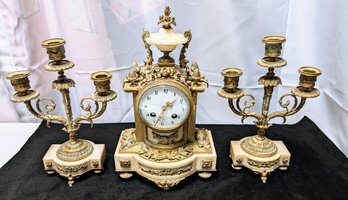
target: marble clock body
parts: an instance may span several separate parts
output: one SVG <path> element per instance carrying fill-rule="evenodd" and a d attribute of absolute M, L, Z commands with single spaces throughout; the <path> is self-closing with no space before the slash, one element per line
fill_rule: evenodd
<path fill-rule="evenodd" d="M 121 134 L 115 153 L 115 167 L 121 178 L 130 178 L 134 172 L 152 181 L 162 188 L 168 189 L 177 184 L 188 176 L 196 172 L 203 178 L 210 178 L 211 172 L 216 171 L 216 154 L 210 130 L 202 128 L 196 128 L 197 93 L 204 92 L 207 81 L 200 72 L 198 65 L 195 61 L 189 66 L 184 54 L 191 39 L 191 32 L 187 31 L 183 34 L 174 33 L 173 29 L 162 21 L 163 26 L 158 33 L 151 34 L 145 30 L 142 36 L 148 55 L 143 65 L 134 63 L 124 81 L 123 91 L 133 93 L 135 128 L 124 129 Z M 155 45 L 164 55 L 158 59 L 157 63 L 153 64 L 151 45 Z M 178 65 L 168 54 L 175 49 L 177 45 L 182 45 Z M 166 20 L 173 19 L 165 12 Z"/>

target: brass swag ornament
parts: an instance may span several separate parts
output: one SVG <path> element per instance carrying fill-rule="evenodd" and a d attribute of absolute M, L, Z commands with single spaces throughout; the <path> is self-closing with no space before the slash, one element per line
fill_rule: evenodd
<path fill-rule="evenodd" d="M 167 5 L 163 14 L 159 19 L 159 23 L 163 24 L 158 33 L 151 33 L 144 31 L 142 38 L 148 54 L 143 66 L 134 63 L 124 81 L 124 91 L 133 93 L 135 128 L 125 129 L 121 134 L 115 153 L 115 160 L 116 172 L 120 172 L 120 177 L 126 179 L 131 177 L 133 171 L 153 182 L 162 188 L 169 189 L 190 175 L 198 171 L 201 178 L 209 178 L 212 171 L 216 171 L 216 154 L 210 130 L 195 128 L 197 99 L 197 93 L 205 91 L 206 78 L 201 75 L 197 63 L 193 62 L 191 67 L 187 65 L 188 61 L 184 57 L 192 36 L 190 31 L 186 31 L 183 35 L 174 32 L 171 25 L 175 25 L 175 18 L 170 16 L 170 9 Z M 180 44 L 182 44 L 179 65 L 176 65 L 174 59 L 168 55 Z M 164 55 L 158 59 L 158 63 L 153 64 L 152 51 L 150 47 L 153 43 Z"/>
<path fill-rule="evenodd" d="M 246 93 L 238 87 L 239 78 L 242 74 L 242 70 L 235 68 L 229 68 L 223 69 L 221 73 L 224 78 L 224 87 L 218 90 L 218 95 L 227 99 L 231 110 L 236 114 L 242 116 L 242 123 L 246 118 L 251 117 L 256 119 L 256 125 L 258 129 L 257 135 L 246 137 L 238 141 L 231 141 L 230 154 L 232 161 L 232 168 L 238 170 L 245 166 L 260 175 L 264 184 L 267 180 L 266 176 L 278 168 L 285 171 L 288 167 L 290 162 L 290 154 L 282 141 L 272 141 L 265 136 L 265 132 L 271 125 L 270 120 L 277 117 L 283 118 L 283 123 L 286 123 L 286 117 L 297 113 L 304 105 L 307 98 L 314 98 L 319 96 L 320 92 L 314 87 L 317 77 L 322 73 L 319 69 L 307 66 L 299 68 L 300 78 L 299 86 L 292 89 L 290 94 L 286 94 L 280 97 L 279 102 L 280 106 L 285 109 L 282 111 L 277 111 L 269 114 L 269 107 L 274 87 L 281 85 L 281 79 L 274 74 L 274 69 L 283 67 L 288 63 L 283 58 L 279 57 L 281 53 L 282 45 L 286 40 L 284 36 L 265 36 L 262 41 L 265 45 L 265 57 L 256 62 L 259 66 L 267 68 L 268 72 L 258 80 L 259 84 L 264 85 L 264 92 L 261 115 L 249 110 L 255 103 L 255 97 Z M 241 105 L 242 99 L 247 98 L 244 102 L 244 109 Z M 289 102 L 293 99 L 293 103 Z"/>
<path fill-rule="evenodd" d="M 109 72 L 101 71 L 93 73 L 91 77 L 97 90 L 90 97 L 86 97 L 81 100 L 80 107 L 89 114 L 81 114 L 73 121 L 69 92 L 69 88 L 75 87 L 75 82 L 64 75 L 64 71 L 74 67 L 74 63 L 65 59 L 64 40 L 60 38 L 55 38 L 42 41 L 42 46 L 47 49 L 48 57 L 52 61 L 45 65 L 46 71 L 55 72 L 59 73 L 58 79 L 52 82 L 52 88 L 61 91 L 63 102 L 65 109 L 66 117 L 50 114 L 54 110 L 56 106 L 55 102 L 51 99 L 46 97 L 38 98 L 40 94 L 34 90 L 30 90 L 31 87 L 28 79 L 30 72 L 26 70 L 17 71 L 7 74 L 7 77 L 11 82 L 16 92 L 10 99 L 16 103 L 23 102 L 31 113 L 37 117 L 46 121 L 49 128 L 52 121 L 61 122 L 64 126 L 63 131 L 69 134 L 69 140 L 61 145 L 56 144 L 52 144 L 43 158 L 44 167 L 48 174 L 52 174 L 56 172 L 60 175 L 67 178 L 70 187 L 74 184 L 74 179 L 88 171 L 92 170 L 96 173 L 100 173 L 103 169 L 103 164 L 106 156 L 104 144 L 95 144 L 90 141 L 77 138 L 77 132 L 80 127 L 80 122 L 85 121 L 90 122 L 92 128 L 94 119 L 100 116 L 105 112 L 108 102 L 115 99 L 117 95 L 114 91 L 110 90 L 110 83 L 111 75 Z M 31 101 L 36 99 L 36 110 L 34 109 Z M 95 105 L 93 110 L 90 104 L 85 101 L 92 101 Z M 45 110 L 42 110 L 42 102 L 47 101 L 44 105 Z"/>

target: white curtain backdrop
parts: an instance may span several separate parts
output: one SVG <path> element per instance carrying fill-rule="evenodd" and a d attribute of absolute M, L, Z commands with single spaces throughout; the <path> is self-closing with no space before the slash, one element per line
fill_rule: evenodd
<path fill-rule="evenodd" d="M 278 100 L 281 95 L 289 92 L 291 87 L 297 86 L 299 77 L 297 69 L 302 66 L 314 66 L 322 69 L 322 74 L 318 79 L 317 86 L 321 92 L 321 96 L 315 99 L 309 99 L 303 109 L 297 114 L 288 118 L 288 123 L 295 123 L 305 115 L 312 119 L 325 134 L 348 156 L 348 82 L 345 68 L 348 67 L 348 1 L 338 0 L 217 0 L 178 0 L 172 1 L 158 0 L 6 0 L 0 0 L 0 122 L 31 122 L 38 121 L 25 108 L 24 104 L 14 104 L 8 100 L 13 91 L 9 81 L 5 79 L 6 73 L 16 70 L 26 69 L 32 72 L 30 77 L 32 88 L 39 91 L 42 96 L 48 96 L 56 100 L 57 106 L 55 113 L 64 114 L 59 92 L 51 89 L 51 83 L 58 75 L 45 71 L 43 65 L 48 62 L 48 57 L 41 45 L 42 40 L 54 37 L 63 37 L 66 41 L 66 58 L 75 62 L 75 68 L 67 71 L 67 75 L 76 81 L 76 88 L 71 89 L 74 116 L 80 114 L 79 101 L 82 97 L 89 95 L 95 89 L 89 75 L 94 71 L 105 70 L 113 73 L 112 87 L 118 94 L 117 100 L 110 103 L 105 114 L 95 121 L 100 123 L 113 122 L 134 122 L 131 94 L 123 92 L 122 87 L 123 80 L 133 62 L 142 63 L 147 56 L 141 38 L 143 29 L 156 33 L 159 27 L 157 24 L 158 16 L 162 14 L 165 5 L 170 5 L 177 22 L 176 32 L 182 32 L 191 29 L 193 36 L 187 55 L 190 61 L 197 61 L 210 86 L 198 99 L 197 123 L 220 124 L 240 124 L 240 117 L 234 115 L 228 107 L 227 100 L 219 97 L 216 90 L 223 86 L 223 79 L 220 73 L 223 68 L 232 66 L 242 68 L 244 73 L 240 81 L 240 87 L 255 95 L 258 101 L 254 109 L 260 113 L 263 90 L 256 80 L 267 71 L 257 66 L 256 61 L 264 56 L 264 45 L 261 41 L 262 37 L 268 35 L 283 35 L 287 37 L 282 56 L 288 61 L 288 65 L 277 72 L 283 81 L 283 85 L 275 91 L 271 107 L 272 111 L 279 109 Z M 178 51 L 171 54 L 178 59 Z M 159 53 L 153 55 L 158 58 Z M 275 119 L 274 123 L 280 123 Z"/>

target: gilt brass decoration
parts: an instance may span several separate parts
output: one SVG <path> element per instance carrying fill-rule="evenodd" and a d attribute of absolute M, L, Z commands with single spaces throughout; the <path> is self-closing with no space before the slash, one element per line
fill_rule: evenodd
<path fill-rule="evenodd" d="M 124 81 L 124 91 L 133 93 L 135 128 L 125 129 L 121 134 L 115 153 L 116 172 L 120 173 L 120 178 L 130 178 L 133 171 L 152 181 L 160 187 L 165 189 L 169 189 L 190 175 L 198 171 L 201 177 L 206 178 L 211 177 L 211 172 L 216 170 L 216 154 L 210 131 L 206 129 L 199 129 L 195 127 L 197 98 L 197 93 L 205 91 L 205 86 L 208 82 L 200 72 L 197 62 L 192 62 L 190 67 L 185 55 L 192 37 L 191 31 L 187 31 L 183 34 L 175 33 L 172 27 L 176 25 L 175 18 L 170 15 L 170 8 L 166 7 L 163 15 L 159 17 L 159 22 L 162 26 L 158 33 L 143 32 L 142 39 L 148 55 L 143 65 L 133 64 Z M 158 59 L 158 63 L 153 63 L 153 53 L 150 45 L 155 45 L 164 55 Z M 177 45 L 182 45 L 178 65 L 169 54 L 175 49 Z M 130 168 L 119 163 L 123 160 L 131 160 Z"/>
<path fill-rule="evenodd" d="M 212 161 L 210 160 L 204 160 L 202 163 L 202 168 L 211 168 L 212 166 Z"/>
<path fill-rule="evenodd" d="M 179 175 L 186 172 L 190 171 L 192 168 L 192 164 L 189 164 L 189 165 L 182 167 L 178 168 L 160 169 L 156 169 L 148 167 L 141 165 L 140 166 L 141 170 L 146 173 L 148 173 L 152 175 L 161 176 L 168 176 Z"/>
<path fill-rule="evenodd" d="M 130 168 L 131 167 L 131 163 L 130 160 L 122 160 L 124 161 L 120 161 L 120 163 L 121 167 L 126 168 Z"/>
<path fill-rule="evenodd" d="M 313 98 L 320 95 L 319 90 L 314 88 L 317 77 L 321 74 L 320 70 L 316 68 L 307 66 L 299 68 L 300 78 L 300 82 L 299 86 L 292 89 L 290 94 L 286 94 L 280 97 L 279 104 L 285 110 L 269 113 L 269 108 L 274 88 L 282 84 L 281 79 L 274 74 L 274 69 L 283 67 L 288 63 L 283 58 L 279 57 L 281 53 L 282 45 L 286 40 L 284 36 L 265 36 L 262 41 L 265 45 L 265 57 L 259 60 L 257 64 L 268 69 L 268 72 L 257 81 L 264 86 L 264 92 L 261 115 L 249 110 L 255 105 L 255 99 L 252 95 L 245 93 L 242 89 L 238 88 L 239 79 L 243 72 L 237 68 L 229 68 L 223 69 L 221 73 L 224 78 L 224 87 L 218 90 L 218 95 L 224 98 L 228 99 L 229 106 L 234 113 L 241 116 L 242 123 L 245 119 L 250 117 L 256 119 L 256 125 L 258 129 L 257 135 L 246 137 L 238 141 L 231 141 L 231 147 L 230 152 L 232 160 L 232 168 L 239 169 L 244 166 L 261 175 L 261 179 L 265 183 L 268 175 L 276 169 L 286 170 L 289 166 L 290 154 L 282 141 L 272 141 L 265 136 L 265 132 L 271 125 L 270 120 L 277 117 L 282 118 L 284 124 L 286 121 L 286 117 L 297 113 L 304 105 L 307 98 Z M 243 102 L 244 107 L 240 106 Z M 290 100 L 294 100 L 292 104 Z"/>
<path fill-rule="evenodd" d="M 68 78 L 64 75 L 64 71 L 74 67 L 74 63 L 68 60 L 64 60 L 65 58 L 64 40 L 60 38 L 54 38 L 43 41 L 42 46 L 48 51 L 49 59 L 53 60 L 44 66 L 47 71 L 58 73 L 58 78 L 52 82 L 52 88 L 61 91 L 66 117 L 50 114 L 56 108 L 56 104 L 52 99 L 45 97 L 37 98 L 41 95 L 35 90 L 30 90 L 29 71 L 24 70 L 12 72 L 7 75 L 16 92 L 10 99 L 16 103 L 23 102 L 31 113 L 35 116 L 46 121 L 49 128 L 52 121 L 60 122 L 65 126 L 62 130 L 69 134 L 69 140 L 61 145 L 52 145 L 43 158 L 45 170 L 50 174 L 57 172 L 62 176 L 67 177 L 69 186 L 73 186 L 74 179 L 86 172 L 92 170 L 97 174 L 103 170 L 102 166 L 105 159 L 105 146 L 101 144 L 95 144 L 90 141 L 77 138 L 77 131 L 79 130 L 81 121 L 87 121 L 93 126 L 93 119 L 97 118 L 104 113 L 108 102 L 116 98 L 116 93 L 110 89 L 110 85 L 111 73 L 102 71 L 93 73 L 91 77 L 96 87 L 96 91 L 89 97 L 83 98 L 80 103 L 80 107 L 88 113 L 80 115 L 73 119 L 69 90 L 71 87 L 75 87 L 75 83 L 72 79 Z M 33 106 L 31 101 L 37 99 L 35 104 L 36 110 Z M 94 103 L 94 107 L 88 102 L 89 101 Z"/>
<path fill-rule="evenodd" d="M 157 162 L 164 162 L 179 161 L 187 158 L 193 154 L 193 145 L 190 144 L 188 145 L 181 146 L 175 149 L 165 151 L 152 148 L 142 143 L 141 148 L 138 152 L 139 155 L 145 159 Z"/>

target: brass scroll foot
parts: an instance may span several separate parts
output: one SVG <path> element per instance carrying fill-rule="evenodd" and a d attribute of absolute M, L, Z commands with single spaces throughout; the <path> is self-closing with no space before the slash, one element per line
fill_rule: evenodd
<path fill-rule="evenodd" d="M 69 178 L 68 176 L 68 183 L 69 187 L 72 187 L 74 183 L 74 179 L 71 175 Z"/>
<path fill-rule="evenodd" d="M 269 172 L 267 172 L 266 170 L 260 173 L 261 175 L 261 179 L 264 184 L 266 183 L 267 179 L 267 175 L 271 173 Z"/>
<path fill-rule="evenodd" d="M 263 175 L 262 174 L 261 179 L 263 183 L 266 183 L 267 179 L 266 174 L 265 176 Z"/>

